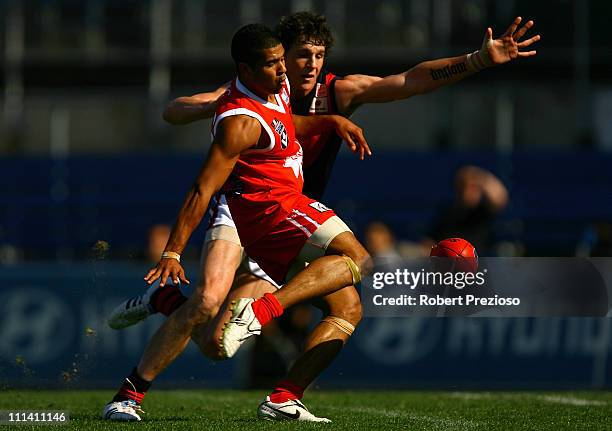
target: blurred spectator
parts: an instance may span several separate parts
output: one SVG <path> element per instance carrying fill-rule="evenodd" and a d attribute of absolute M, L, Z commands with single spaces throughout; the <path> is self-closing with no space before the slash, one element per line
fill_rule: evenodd
<path fill-rule="evenodd" d="M 166 224 L 155 224 L 149 229 L 148 236 L 148 242 L 146 252 L 146 259 L 152 263 L 157 263 L 160 259 L 161 255 L 165 248 L 171 232 L 171 227 Z"/>
<path fill-rule="evenodd" d="M 430 240 L 437 241 L 451 237 L 460 237 L 470 241 L 480 254 L 486 254 L 491 252 L 493 237 L 493 224 L 496 217 L 508 204 L 508 193 L 506 188 L 500 180 L 490 172 L 475 166 L 463 166 L 457 172 L 455 178 L 455 199 L 451 206 L 442 211 L 429 234 Z"/>
<path fill-rule="evenodd" d="M 385 267 L 390 268 L 399 266 L 403 258 L 416 258 L 428 255 L 430 249 L 425 249 L 421 244 L 407 241 L 397 241 L 391 229 L 384 223 L 380 221 L 376 221 L 370 223 L 366 228 L 364 234 L 364 244 L 374 261 L 375 267 L 380 268 Z"/>
<path fill-rule="evenodd" d="M 16 247 L 11 244 L 0 244 L 0 265 L 5 266 L 14 265 L 18 263 L 22 260 L 21 251 Z"/>
<path fill-rule="evenodd" d="M 577 247 L 576 254 L 577 256 L 588 257 L 608 257 L 612 256 L 612 224 L 605 221 L 599 221 L 587 227 L 580 242 Z"/>
<path fill-rule="evenodd" d="M 366 228 L 364 241 L 366 248 L 374 260 L 385 261 L 391 261 L 400 259 L 399 253 L 396 247 L 396 242 L 393 234 L 389 227 L 385 223 L 378 221 L 370 223 Z"/>
<path fill-rule="evenodd" d="M 15 245 L 7 241 L 7 230 L 4 226 L 0 225 L 0 266 L 8 266 L 17 264 L 23 260 L 23 250 L 19 248 Z M 5 218 L 3 211 L 0 211 L 0 220 Z"/>

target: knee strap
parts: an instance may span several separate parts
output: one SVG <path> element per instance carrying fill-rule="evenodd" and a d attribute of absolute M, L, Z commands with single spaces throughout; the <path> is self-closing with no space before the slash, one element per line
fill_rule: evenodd
<path fill-rule="evenodd" d="M 334 326 L 341 331 L 350 336 L 352 335 L 356 327 L 344 319 L 333 316 L 326 316 L 322 321 Z"/>
<path fill-rule="evenodd" d="M 361 280 L 361 275 L 359 267 L 357 265 L 349 256 L 343 255 L 342 257 L 345 261 L 350 271 L 351 272 L 353 285 L 354 285 L 358 284 Z"/>

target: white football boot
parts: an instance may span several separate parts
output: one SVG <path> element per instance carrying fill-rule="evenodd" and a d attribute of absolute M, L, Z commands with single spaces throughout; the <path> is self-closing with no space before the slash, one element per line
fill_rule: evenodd
<path fill-rule="evenodd" d="M 112 311 L 107 320 L 107 324 L 113 329 L 118 330 L 126 328 L 135 324 L 145 319 L 156 312 L 150 304 L 150 296 L 158 287 L 157 283 L 147 288 L 144 293 L 141 294 L 128 299 L 120 304 Z"/>
<path fill-rule="evenodd" d="M 240 347 L 246 340 L 254 335 L 259 335 L 261 332 L 261 326 L 253 311 L 252 304 L 256 299 L 250 298 L 242 298 L 232 302 L 230 309 L 232 312 L 232 316 L 228 323 L 226 323 L 223 330 L 223 334 L 221 338 L 221 349 L 224 356 L 228 358 L 233 357 Z"/>
<path fill-rule="evenodd" d="M 127 400 L 119 402 L 109 402 L 104 408 L 102 415 L 102 419 L 117 421 L 141 421 L 141 418 L 138 413 L 144 413 L 140 406 L 133 400 Z"/>
<path fill-rule="evenodd" d="M 331 423 L 331 420 L 327 418 L 317 417 L 312 414 L 300 400 L 290 400 L 283 403 L 272 403 L 269 396 L 258 406 L 258 417 L 262 419 L 276 421 L 285 421 L 289 420 L 315 422 L 326 423 Z"/>

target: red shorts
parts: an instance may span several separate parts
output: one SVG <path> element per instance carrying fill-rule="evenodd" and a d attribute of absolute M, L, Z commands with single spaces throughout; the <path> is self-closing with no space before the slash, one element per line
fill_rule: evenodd
<path fill-rule="evenodd" d="M 283 284 L 291 265 L 302 249 L 308 239 L 318 228 L 323 223 L 335 215 L 334 211 L 311 199 L 306 198 L 299 201 L 285 219 L 275 225 L 273 229 L 265 235 L 251 244 L 244 247 L 247 255 L 257 263 L 277 284 Z"/>

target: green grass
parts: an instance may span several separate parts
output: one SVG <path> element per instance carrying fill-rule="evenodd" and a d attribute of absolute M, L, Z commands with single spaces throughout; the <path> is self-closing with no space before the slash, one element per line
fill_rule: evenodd
<path fill-rule="evenodd" d="M 332 418 L 333 424 L 277 423 L 261 421 L 256 418 L 256 408 L 265 391 L 187 390 L 168 391 L 154 390 L 146 397 L 143 407 L 146 412 L 143 423 L 112 423 L 98 419 L 102 407 L 112 395 L 112 391 L 29 391 L 10 390 L 0 392 L 0 410 L 14 409 L 65 410 L 70 412 L 71 419 L 69 425 L 58 429 L 93 430 L 122 429 L 159 430 L 292 430 L 296 429 L 355 430 L 392 430 L 397 429 L 422 430 L 612 430 L 612 392 L 455 392 L 433 391 L 312 391 L 303 400 L 316 415 Z M 0 429 L 47 429 L 39 426 L 4 427 L 0 424 Z"/>

